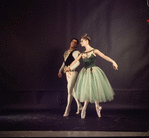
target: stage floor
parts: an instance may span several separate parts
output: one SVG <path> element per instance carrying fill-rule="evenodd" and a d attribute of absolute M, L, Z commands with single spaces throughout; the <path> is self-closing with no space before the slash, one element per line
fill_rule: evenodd
<path fill-rule="evenodd" d="M 148 134 L 149 128 L 149 114 L 148 110 L 102 110 L 101 115 L 103 116 L 100 118 L 97 117 L 96 111 L 92 110 L 87 110 L 86 118 L 81 120 L 80 115 L 76 115 L 74 110 L 72 110 L 69 116 L 70 117 L 63 117 L 63 111 L 57 110 L 47 110 L 42 111 L 42 110 L 29 111 L 25 110 L 27 111 L 6 111 L 1 112 L 0 117 L 0 135 L 1 137 L 10 136 L 29 136 L 29 135 L 42 137 L 47 136 L 82 136 L 149 136 L 149 132 Z"/>

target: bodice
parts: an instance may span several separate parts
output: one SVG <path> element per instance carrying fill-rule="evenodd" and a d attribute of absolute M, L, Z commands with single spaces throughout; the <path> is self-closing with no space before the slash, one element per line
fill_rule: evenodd
<path fill-rule="evenodd" d="M 96 59 L 96 55 L 95 57 L 92 53 L 91 56 L 88 58 L 83 58 L 83 63 L 84 61 L 85 68 L 90 68 L 94 66 L 95 66 Z"/>

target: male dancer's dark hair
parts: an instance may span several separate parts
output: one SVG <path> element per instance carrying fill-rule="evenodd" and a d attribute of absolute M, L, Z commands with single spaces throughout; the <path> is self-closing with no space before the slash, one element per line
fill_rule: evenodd
<path fill-rule="evenodd" d="M 72 38 L 71 41 L 73 40 L 77 40 L 77 46 L 79 44 L 79 40 L 76 38 Z"/>

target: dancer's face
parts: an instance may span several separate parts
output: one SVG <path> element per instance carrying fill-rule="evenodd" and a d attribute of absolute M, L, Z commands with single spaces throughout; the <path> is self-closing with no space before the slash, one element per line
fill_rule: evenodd
<path fill-rule="evenodd" d="M 77 46 L 77 40 L 73 39 L 70 44 L 70 47 L 73 48 L 77 48 L 78 44 Z"/>
<path fill-rule="evenodd" d="M 87 45 L 88 43 L 88 41 L 84 39 L 83 40 L 82 38 L 80 43 L 82 47 Z"/>

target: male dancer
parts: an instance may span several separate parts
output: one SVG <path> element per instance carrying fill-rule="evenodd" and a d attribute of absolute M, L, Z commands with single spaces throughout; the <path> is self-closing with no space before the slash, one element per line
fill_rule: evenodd
<path fill-rule="evenodd" d="M 78 39 L 74 38 L 71 39 L 71 40 L 69 49 L 64 52 L 64 62 L 62 64 L 61 68 L 59 70 L 58 77 L 61 78 L 62 78 L 62 71 L 66 71 L 64 70 L 77 58 L 80 53 L 77 49 L 76 49 L 79 43 Z M 77 63 L 73 65 L 70 69 L 71 73 L 71 75 L 69 75 L 69 72 L 66 72 L 67 85 L 68 95 L 67 100 L 67 104 L 64 115 L 63 116 L 65 117 L 69 115 L 71 103 L 73 99 L 73 95 L 72 96 L 73 89 L 78 73 L 76 70 L 76 69 L 80 64 L 79 60 Z M 76 114 L 80 114 L 79 113 L 82 108 L 82 107 L 80 103 L 75 97 L 74 95 L 74 97 L 75 98 L 77 105 L 77 110 Z"/>

